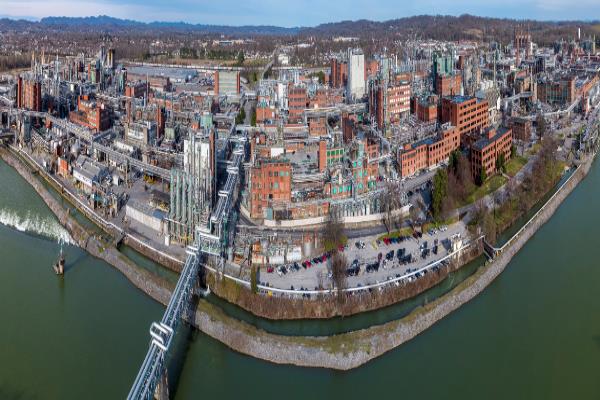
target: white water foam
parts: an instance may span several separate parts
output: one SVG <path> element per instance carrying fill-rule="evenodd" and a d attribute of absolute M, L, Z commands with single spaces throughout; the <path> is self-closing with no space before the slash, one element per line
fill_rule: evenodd
<path fill-rule="evenodd" d="M 61 240 L 66 243 L 70 244 L 74 244 L 74 241 L 66 229 L 56 220 L 50 217 L 43 218 L 28 211 L 24 217 L 20 215 L 16 212 L 12 210 L 0 209 L 0 224 L 13 228 L 19 231 L 33 233 L 54 240 Z"/>

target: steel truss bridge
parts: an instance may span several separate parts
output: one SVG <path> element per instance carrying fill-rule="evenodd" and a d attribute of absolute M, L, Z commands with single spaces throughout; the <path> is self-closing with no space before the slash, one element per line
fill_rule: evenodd
<path fill-rule="evenodd" d="M 191 307 L 191 299 L 195 291 L 199 287 L 198 282 L 199 271 L 202 257 L 215 257 L 222 268 L 225 260 L 222 256 L 224 248 L 224 239 L 227 235 L 225 226 L 232 212 L 233 204 L 240 179 L 239 175 L 240 169 L 245 153 L 243 145 L 237 144 L 233 152 L 233 157 L 228 163 L 227 171 L 228 175 L 225 185 L 218 193 L 219 198 L 210 218 L 209 228 L 197 227 L 194 245 L 187 248 L 187 258 L 178 282 L 163 317 L 161 321 L 153 323 L 150 328 L 151 341 L 149 349 L 128 396 L 129 400 L 138 400 L 154 399 L 157 394 L 160 399 L 168 399 L 168 385 L 166 381 L 166 355 L 180 320 L 187 314 L 192 322 L 196 312 Z"/>
<path fill-rule="evenodd" d="M 198 287 L 198 280 L 201 252 L 197 246 L 187 246 L 187 258 L 180 277 L 161 321 L 152 323 L 150 329 L 151 340 L 147 354 L 130 391 L 127 398 L 131 400 L 154 399 L 157 387 L 159 387 L 159 398 L 168 398 L 168 390 L 166 382 L 166 356 L 180 320 L 187 314 L 195 315 L 195 310 L 191 314 L 191 299 Z"/>

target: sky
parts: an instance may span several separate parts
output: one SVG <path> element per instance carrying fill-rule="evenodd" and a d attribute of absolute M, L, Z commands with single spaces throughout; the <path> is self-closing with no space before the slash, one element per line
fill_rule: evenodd
<path fill-rule="evenodd" d="M 288 27 L 297 26 L 313 26 L 323 23 L 347 20 L 367 19 L 380 21 L 415 15 L 428 14 L 460 15 L 465 13 L 482 16 L 546 20 L 581 20 L 600 19 L 600 0 L 296 0 L 292 1 L 282 0 L 55 0 L 0 0 L 0 17 L 36 19 L 48 16 L 76 16 L 105 15 L 147 22 L 156 21 L 183 21 L 191 23 L 230 25 L 272 25 Z"/>

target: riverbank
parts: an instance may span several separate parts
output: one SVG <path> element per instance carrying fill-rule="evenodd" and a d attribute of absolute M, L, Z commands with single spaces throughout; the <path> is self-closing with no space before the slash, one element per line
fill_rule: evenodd
<path fill-rule="evenodd" d="M 171 291 L 174 286 L 167 281 L 153 275 L 147 271 L 137 266 L 114 247 L 112 243 L 107 243 L 99 236 L 83 227 L 48 191 L 38 178 L 39 173 L 27 166 L 7 149 L 0 147 L 0 158 L 17 171 L 34 189 L 69 233 L 77 245 L 93 256 L 102 260 L 113 266 L 118 270 L 135 286 L 147 294 L 152 298 L 162 304 L 167 304 L 170 298 Z"/>
<path fill-rule="evenodd" d="M 345 370 L 356 368 L 378 357 L 412 339 L 477 296 L 501 274 L 514 256 L 527 242 L 552 216 L 561 204 L 588 173 L 593 161 L 591 158 L 579 167 L 573 175 L 499 254 L 493 261 L 488 263 L 447 294 L 422 307 L 416 309 L 406 317 L 399 320 L 357 331 L 325 337 L 290 337 L 274 335 L 251 328 L 248 324 L 236 321 L 234 330 L 229 322 L 225 322 L 226 317 L 215 311 L 209 325 L 206 316 L 195 319 L 198 325 L 205 324 L 211 328 L 202 331 L 239 351 L 277 363 Z"/>
<path fill-rule="evenodd" d="M 296 337 L 270 334 L 251 325 L 231 318 L 218 308 L 202 300 L 199 304 L 194 323 L 201 331 L 218 340 L 236 351 L 275 363 L 346 370 L 355 368 L 387 352 L 413 338 L 476 296 L 496 278 L 525 243 L 552 215 L 560 204 L 586 175 L 592 163 L 591 158 L 581 166 L 550 200 L 535 217 L 534 221 L 491 263 L 481 268 L 449 293 L 414 311 L 406 317 L 399 320 L 357 331 L 325 337 Z M 144 276 L 134 264 L 123 260 L 124 256 L 115 249 L 107 248 L 78 224 L 47 191 L 30 170 L 12 155 L 2 151 L 0 155 L 29 182 L 76 240 L 81 247 L 114 266 L 139 288 L 161 303 L 167 304 L 170 293 L 168 286 L 156 281 L 154 276 Z"/>

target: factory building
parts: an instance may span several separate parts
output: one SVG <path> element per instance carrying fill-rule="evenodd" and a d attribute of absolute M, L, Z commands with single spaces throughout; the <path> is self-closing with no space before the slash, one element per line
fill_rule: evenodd
<path fill-rule="evenodd" d="M 109 129 L 111 125 L 111 118 L 109 109 L 102 103 L 98 103 L 94 97 L 89 95 L 83 95 L 78 97 L 78 106 L 77 111 L 71 111 L 69 114 L 69 120 L 74 123 L 88 128 L 97 132 Z"/>
<path fill-rule="evenodd" d="M 513 139 L 518 140 L 525 142 L 529 142 L 531 140 L 532 128 L 532 122 L 526 118 L 516 117 L 512 117 L 509 122 L 509 126 L 513 132 Z"/>
<path fill-rule="evenodd" d="M 339 61 L 337 58 L 332 58 L 330 62 L 330 84 L 332 88 L 342 88 L 346 86 L 348 78 L 348 63 Z"/>
<path fill-rule="evenodd" d="M 252 218 L 259 219 L 264 218 L 269 219 L 273 219 L 273 203 L 291 203 L 291 187 L 292 171 L 290 161 L 279 159 L 260 159 L 251 170 L 250 193 L 251 208 L 250 212 Z"/>
<path fill-rule="evenodd" d="M 442 128 L 437 137 L 429 138 L 410 144 L 406 144 L 402 150 L 398 153 L 398 163 L 400 167 L 400 174 L 403 178 L 411 176 L 422 170 L 433 168 L 449 158 L 450 154 L 460 147 L 460 134 L 456 127 L 448 125 Z"/>
<path fill-rule="evenodd" d="M 347 94 L 347 100 L 351 102 L 363 98 L 366 93 L 366 79 L 365 56 L 361 49 L 348 49 L 348 71 Z"/>
<path fill-rule="evenodd" d="M 17 107 L 39 112 L 42 111 L 42 85 L 40 81 L 31 77 L 22 78 L 20 75 L 17 81 Z"/>
<path fill-rule="evenodd" d="M 216 184 L 217 174 L 216 169 L 215 136 L 214 131 L 212 130 L 207 133 L 201 134 L 195 131 L 190 131 L 188 138 L 184 140 L 184 170 L 175 169 L 171 170 L 170 205 L 168 220 L 170 240 L 181 243 L 188 244 L 194 240 L 196 233 L 194 227 L 206 227 L 214 204 L 216 200 Z"/>
<path fill-rule="evenodd" d="M 137 121 L 126 124 L 126 128 L 125 139 L 129 143 L 143 147 L 151 146 L 155 145 L 157 137 L 157 126 L 156 122 L 152 121 Z"/>
<path fill-rule="evenodd" d="M 409 82 L 405 81 L 397 81 L 389 82 L 379 79 L 370 81 L 369 90 L 369 112 L 379 128 L 383 131 L 387 131 L 390 125 L 398 122 L 410 113 L 410 106 L 411 88 Z"/>
<path fill-rule="evenodd" d="M 438 118 L 438 97 L 434 95 L 430 96 L 420 97 L 413 97 L 413 104 L 412 108 L 418 120 L 427 123 L 435 122 Z"/>
<path fill-rule="evenodd" d="M 216 96 L 231 95 L 239 95 L 241 91 L 240 80 L 240 75 L 239 71 L 216 71 L 214 74 L 214 92 Z"/>
<path fill-rule="evenodd" d="M 477 133 L 489 126 L 488 104 L 486 100 L 481 100 L 474 97 L 458 96 L 442 97 L 441 114 L 441 123 L 449 123 L 457 128 L 461 139 L 461 144 L 465 144 L 468 139 L 466 136 L 473 133 Z"/>
<path fill-rule="evenodd" d="M 511 158 L 513 134 L 511 129 L 503 128 L 496 130 L 492 128 L 488 128 L 484 132 L 481 138 L 471 145 L 470 156 L 472 172 L 472 176 L 476 180 L 482 176 L 482 170 L 489 177 L 497 171 L 497 161 L 503 154 L 505 162 Z"/>
<path fill-rule="evenodd" d="M 563 105 L 570 104 L 576 99 L 576 81 L 575 77 L 571 76 L 555 80 L 544 79 L 537 83 L 537 96 L 539 100 L 545 103 L 553 105 Z"/>
<path fill-rule="evenodd" d="M 302 119 L 304 111 L 307 107 L 308 100 L 306 88 L 302 86 L 289 85 L 287 93 L 288 95 L 288 112 L 289 110 L 288 118 L 290 122 L 300 122 Z"/>

